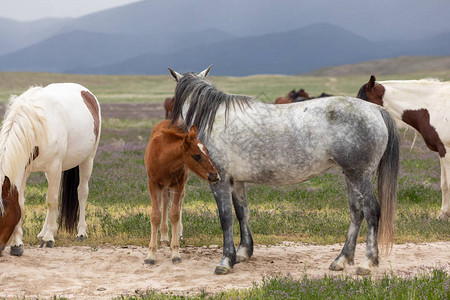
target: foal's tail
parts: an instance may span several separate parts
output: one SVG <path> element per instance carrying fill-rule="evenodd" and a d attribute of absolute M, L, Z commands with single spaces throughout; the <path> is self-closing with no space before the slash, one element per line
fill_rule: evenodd
<path fill-rule="evenodd" d="M 379 203 L 381 210 L 379 225 L 379 233 L 378 231 L 379 242 L 387 254 L 390 251 L 393 245 L 394 239 L 394 222 L 396 213 L 397 193 L 398 188 L 397 179 L 399 168 L 399 135 L 397 127 L 393 119 L 385 110 L 381 108 L 380 111 L 388 130 L 388 142 L 384 153 L 380 161 L 378 168 L 378 193 Z"/>
<path fill-rule="evenodd" d="M 64 171 L 62 175 L 62 188 L 60 220 L 59 221 L 59 227 L 63 227 L 69 232 L 73 232 L 78 221 L 79 217 L 78 187 L 80 179 L 79 176 L 79 166 L 74 167 L 74 168 Z"/>

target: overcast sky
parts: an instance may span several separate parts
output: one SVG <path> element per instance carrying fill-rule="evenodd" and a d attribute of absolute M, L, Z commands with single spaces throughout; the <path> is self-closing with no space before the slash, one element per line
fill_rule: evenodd
<path fill-rule="evenodd" d="M 69 17 L 79 17 L 91 13 L 114 7 L 125 5 L 131 3 L 141 1 L 139 0 L 2 0 L 0 6 L 0 17 L 2 17 L 22 21 L 28 21 L 51 17 L 56 17 L 60 18 Z"/>

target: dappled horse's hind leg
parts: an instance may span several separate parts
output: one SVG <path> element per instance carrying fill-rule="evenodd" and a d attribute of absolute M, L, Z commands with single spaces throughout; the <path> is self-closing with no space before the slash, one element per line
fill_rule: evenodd
<path fill-rule="evenodd" d="M 165 246 L 165 247 L 169 246 L 169 236 L 168 231 L 169 233 L 168 224 L 168 208 L 171 201 L 173 197 L 173 190 L 172 192 L 170 188 L 166 188 L 161 192 L 163 193 L 162 198 L 161 204 L 162 206 L 162 218 L 160 228 L 160 233 L 161 237 L 160 238 L 161 246 Z"/>
<path fill-rule="evenodd" d="M 351 181 L 346 177 L 348 198 L 349 202 L 351 223 L 348 232 L 345 244 L 340 254 L 330 266 L 331 270 L 339 271 L 345 269 L 347 264 L 353 265 L 357 238 L 359 233 L 362 222 L 365 216 L 367 223 L 367 236 L 365 260 L 358 266 L 356 273 L 359 275 L 365 275 L 370 273 L 370 266 L 378 266 L 378 250 L 377 246 L 378 224 L 380 213 L 380 208 L 372 189 L 370 179 L 355 180 Z"/>
<path fill-rule="evenodd" d="M 219 213 L 220 221 L 223 233 L 223 255 L 221 260 L 215 269 L 215 274 L 221 275 L 226 274 L 231 270 L 236 262 L 236 251 L 233 238 L 233 226 L 232 203 L 231 186 L 230 188 L 229 178 L 220 174 L 221 180 L 220 182 L 210 185 L 212 191 L 216 201 Z"/>
<path fill-rule="evenodd" d="M 232 185 L 232 198 L 235 211 L 240 227 L 240 236 L 241 240 L 236 255 L 236 262 L 238 263 L 247 259 L 251 257 L 253 253 L 253 241 L 249 225 L 249 211 L 247 205 L 247 197 L 244 182 L 233 182 Z"/>
<path fill-rule="evenodd" d="M 177 186 L 179 187 L 174 188 L 173 195 L 172 203 L 170 211 L 170 219 L 172 227 L 172 237 L 171 241 L 172 257 L 172 262 L 177 263 L 181 262 L 181 257 L 179 253 L 180 244 L 179 241 L 179 224 L 181 221 L 181 210 L 182 202 L 185 193 L 184 184 Z"/>
<path fill-rule="evenodd" d="M 450 155 L 447 150 L 447 154 L 443 157 L 440 158 L 441 170 L 441 184 L 442 200 L 442 204 L 440 213 L 439 218 L 441 220 L 446 220 L 450 218 Z"/>
<path fill-rule="evenodd" d="M 58 198 L 60 189 L 61 177 L 62 174 L 61 165 L 59 165 L 52 168 L 50 172 L 46 173 L 48 184 L 48 191 L 46 196 L 48 209 L 43 229 L 37 236 L 43 239 L 40 247 L 53 247 L 54 243 L 54 237 L 57 231 Z"/>
<path fill-rule="evenodd" d="M 79 214 L 79 218 L 77 228 L 77 235 L 76 240 L 81 241 L 87 238 L 87 227 L 85 214 L 87 198 L 88 198 L 89 190 L 88 182 L 92 172 L 93 167 L 93 163 L 94 157 L 92 156 L 87 159 L 79 165 L 79 184 L 78 188 Z"/>
<path fill-rule="evenodd" d="M 161 211 L 160 207 L 162 202 L 163 192 L 160 188 L 156 186 L 149 180 L 148 185 L 150 193 L 152 203 L 151 212 L 151 237 L 149 245 L 149 252 L 145 260 L 145 264 L 154 264 L 156 260 L 157 241 L 158 231 L 161 221 Z"/>

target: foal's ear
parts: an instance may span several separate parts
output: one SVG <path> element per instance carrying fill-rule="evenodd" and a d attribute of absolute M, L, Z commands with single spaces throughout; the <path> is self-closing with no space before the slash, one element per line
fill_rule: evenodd
<path fill-rule="evenodd" d="M 179 81 L 182 77 L 182 75 L 181 75 L 175 71 L 170 68 L 168 68 L 170 72 L 170 73 L 175 80 L 176 82 L 180 82 Z"/>
<path fill-rule="evenodd" d="M 369 89 L 373 89 L 375 85 L 376 81 L 376 79 L 374 75 L 371 75 L 371 76 L 368 82 L 366 87 Z"/>
<path fill-rule="evenodd" d="M 200 73 L 199 72 L 199 77 L 207 77 L 209 73 L 211 68 L 212 68 L 212 65 L 209 66 L 209 67 Z"/>

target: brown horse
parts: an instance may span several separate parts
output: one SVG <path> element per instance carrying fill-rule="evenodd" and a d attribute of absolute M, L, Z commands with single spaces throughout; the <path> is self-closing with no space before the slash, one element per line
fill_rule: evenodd
<path fill-rule="evenodd" d="M 167 218 L 169 202 L 172 198 L 172 203 L 169 216 L 172 226 L 172 236 L 171 243 L 173 264 L 181 262 L 179 251 L 179 238 L 182 234 L 181 211 L 181 206 L 185 191 L 185 185 L 188 179 L 188 173 L 189 169 L 202 178 L 212 183 L 220 181 L 218 171 L 209 156 L 206 148 L 197 138 L 197 129 L 193 125 L 187 133 L 184 124 L 170 126 L 171 120 L 165 120 L 155 125 L 145 152 L 145 163 L 149 179 L 148 186 L 152 202 L 151 221 L 151 238 L 149 246 L 149 254 L 145 260 L 146 264 L 154 264 L 156 257 L 158 227 L 161 223 L 161 244 L 168 244 L 168 223 Z M 162 224 L 161 221 L 161 204 L 162 206 Z"/>
<path fill-rule="evenodd" d="M 275 104 L 284 104 L 291 103 L 293 102 L 293 98 L 296 92 L 295 93 L 295 89 L 291 91 L 284 97 L 279 97 L 275 100 Z"/>
<path fill-rule="evenodd" d="M 169 119 L 173 110 L 174 104 L 174 99 L 173 97 L 171 98 L 166 98 L 164 104 L 165 114 L 165 118 L 168 119 Z"/>
<path fill-rule="evenodd" d="M 5 180 L 3 181 L 1 198 L 2 196 L 3 203 L 0 203 L 0 256 L 2 252 L 15 228 L 21 218 L 21 211 L 20 206 L 18 200 L 18 192 L 16 188 L 11 185 L 9 178 L 5 175 Z"/>

